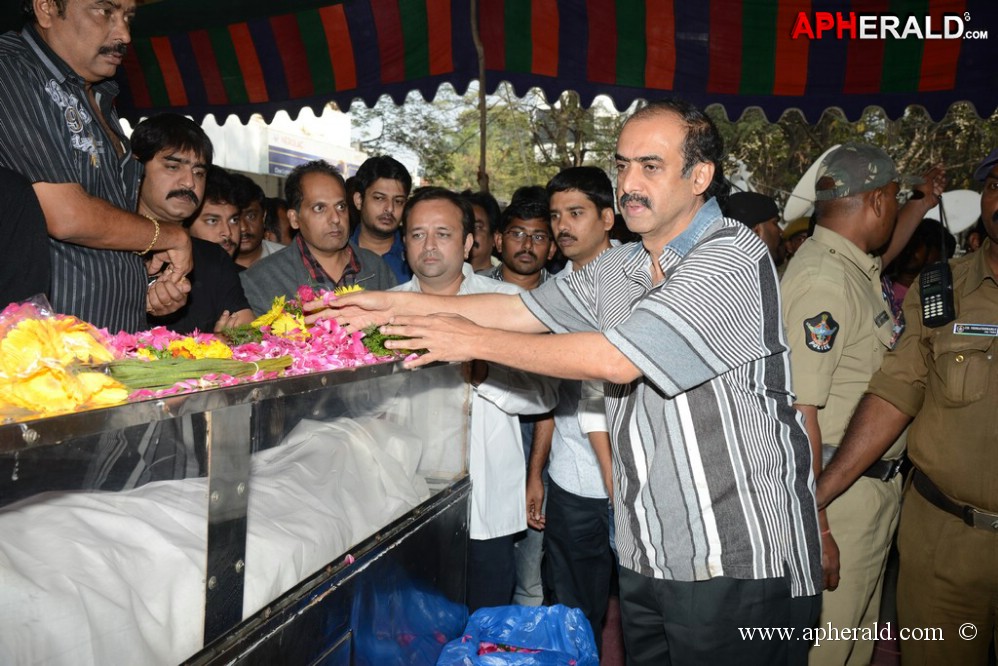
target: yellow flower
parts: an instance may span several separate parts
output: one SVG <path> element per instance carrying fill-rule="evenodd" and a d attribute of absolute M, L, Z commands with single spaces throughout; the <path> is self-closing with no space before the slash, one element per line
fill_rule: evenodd
<path fill-rule="evenodd" d="M 253 321 L 250 325 L 254 328 L 259 328 L 270 325 L 283 314 L 286 300 L 285 296 L 274 297 L 272 306 L 270 310 Z"/>
<path fill-rule="evenodd" d="M 145 347 L 141 347 L 136 350 L 136 355 L 141 358 L 144 358 L 150 360 L 155 360 L 158 358 L 149 348 Z"/>
<path fill-rule="evenodd" d="M 86 401 L 89 406 L 99 407 L 113 405 L 125 402 L 129 394 L 128 390 L 121 383 L 102 373 L 92 372 L 81 372 L 76 375 L 86 395 Z"/>
<path fill-rule="evenodd" d="M 47 359 L 54 360 L 60 355 L 60 350 L 53 340 L 52 331 L 45 326 L 42 321 L 29 319 L 18 323 L 0 342 L 0 368 L 9 378 L 24 376 L 37 372 Z"/>
<path fill-rule="evenodd" d="M 95 336 L 92 327 L 88 324 L 74 317 L 60 317 L 60 318 L 44 320 L 53 332 L 54 338 L 58 340 L 59 347 L 64 352 L 59 361 L 65 365 L 75 360 L 85 363 L 105 363 L 114 360 L 114 356 Z"/>
<path fill-rule="evenodd" d="M 0 398 L 3 402 L 40 413 L 56 413 L 75 410 L 84 402 L 85 398 L 83 387 L 71 373 L 60 367 L 45 367 L 40 371 L 5 384 L 0 392 Z"/>
<path fill-rule="evenodd" d="M 286 311 L 286 296 L 279 296 L 274 299 L 270 310 L 253 321 L 249 326 L 256 328 L 268 327 L 270 334 L 287 338 L 308 339 L 310 335 L 307 330 L 303 315 L 295 315 Z"/>
<path fill-rule="evenodd" d="M 168 346 L 168 350 L 176 357 L 190 358 L 194 359 L 213 358 L 232 358 L 232 350 L 227 345 L 216 339 L 207 344 L 199 342 L 193 338 L 189 337 L 182 338 L 184 339 L 171 341 Z"/>
<path fill-rule="evenodd" d="M 127 398 L 128 392 L 121 384 L 101 373 L 91 372 L 74 373 L 69 367 L 81 363 L 101 363 L 113 360 L 113 354 L 101 344 L 90 325 L 72 317 L 57 317 L 37 319 L 24 319 L 9 330 L 0 342 L 0 408 L 12 406 L 43 414 L 54 414 L 72 411 L 89 404 L 100 406 L 120 403 Z"/>
<path fill-rule="evenodd" d="M 232 349 L 220 340 L 215 339 L 206 345 L 202 345 L 201 353 L 204 355 L 198 357 L 201 358 L 227 359 L 232 357 Z"/>
<path fill-rule="evenodd" d="M 338 287 L 334 289 L 334 293 L 336 296 L 340 296 L 351 293 L 363 291 L 363 287 L 359 285 L 355 284 L 354 285 Z"/>
<path fill-rule="evenodd" d="M 311 337 L 307 330 L 303 316 L 295 316 L 288 313 L 283 313 L 270 324 L 270 331 L 272 335 L 289 338 L 307 339 Z"/>
<path fill-rule="evenodd" d="M 103 363 L 113 360 L 113 354 L 95 338 L 89 325 L 74 318 L 67 317 L 59 319 L 25 319 L 13 327 L 0 342 L 0 371 L 11 377 L 34 373 L 44 364 L 69 365 L 75 361 L 86 363 Z"/>

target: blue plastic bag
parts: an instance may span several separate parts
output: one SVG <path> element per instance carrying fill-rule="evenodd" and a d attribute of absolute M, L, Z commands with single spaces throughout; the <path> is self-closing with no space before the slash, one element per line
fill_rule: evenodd
<path fill-rule="evenodd" d="M 438 666 L 599 666 L 598 654 L 590 624 L 581 610 L 560 605 L 535 607 L 509 606 L 478 609 L 470 618 L 463 635 L 447 644 L 437 660 Z M 501 648 L 528 649 L 532 652 L 491 652 Z"/>
<path fill-rule="evenodd" d="M 429 584 L 417 580 L 390 561 L 382 561 L 366 576 L 362 576 L 354 590 L 351 623 L 354 632 L 352 665 L 361 666 L 427 666 L 434 663 L 447 642 L 459 636 L 468 619 L 467 607 L 463 604 L 452 602 Z"/>

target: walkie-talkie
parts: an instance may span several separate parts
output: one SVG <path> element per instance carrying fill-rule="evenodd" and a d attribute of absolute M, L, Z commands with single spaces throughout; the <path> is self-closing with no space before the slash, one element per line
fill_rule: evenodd
<path fill-rule="evenodd" d="M 956 318 L 953 290 L 952 273 L 947 258 L 947 253 L 944 235 L 948 230 L 942 196 L 940 196 L 939 205 L 942 226 L 940 230 L 941 252 L 941 261 L 924 266 L 919 278 L 923 325 L 930 328 L 938 327 L 951 322 Z"/>
<path fill-rule="evenodd" d="M 930 328 L 938 327 L 953 321 L 956 317 L 953 295 L 952 273 L 949 264 L 945 259 L 926 266 L 922 271 L 919 278 L 923 325 Z"/>

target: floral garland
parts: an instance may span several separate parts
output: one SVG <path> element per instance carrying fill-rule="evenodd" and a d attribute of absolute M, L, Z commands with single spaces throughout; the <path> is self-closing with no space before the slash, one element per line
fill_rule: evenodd
<path fill-rule="evenodd" d="M 310 327 L 306 326 L 302 304 L 317 301 L 328 304 L 341 294 L 362 290 L 358 287 L 349 287 L 334 291 L 316 290 L 307 286 L 300 286 L 294 300 L 281 295 L 274 299 L 271 309 L 248 325 L 226 330 L 219 336 L 203 333 L 184 336 L 160 327 L 132 336 L 124 332 L 112 337 L 111 344 L 121 357 L 165 358 L 182 356 L 194 359 L 220 358 L 255 363 L 268 359 L 291 358 L 290 364 L 281 372 L 261 371 L 245 377 L 235 377 L 222 373 L 179 382 L 167 389 L 137 391 L 130 396 L 131 400 L 161 397 L 190 391 L 274 378 L 280 376 L 292 376 L 367 365 L 398 357 L 393 353 L 373 353 L 364 345 L 364 332 L 347 333 L 332 319 L 321 319 Z"/>
<path fill-rule="evenodd" d="M 385 349 L 381 333 L 347 332 L 332 319 L 321 319 L 309 327 L 305 322 L 302 304 L 317 301 L 328 304 L 344 292 L 359 291 L 359 287 L 328 291 L 302 286 L 294 299 L 276 297 L 270 310 L 250 324 L 214 335 L 209 333 L 177 334 L 161 326 L 135 334 L 121 332 L 113 336 L 73 317 L 54 314 L 43 298 L 9 306 L 0 315 L 0 416 L 10 419 L 62 413 L 249 382 L 361 366 L 396 358 L 401 354 Z"/>

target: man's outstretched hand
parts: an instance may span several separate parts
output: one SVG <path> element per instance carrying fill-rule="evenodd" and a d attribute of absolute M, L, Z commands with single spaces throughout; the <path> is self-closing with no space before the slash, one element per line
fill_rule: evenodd
<path fill-rule="evenodd" d="M 318 299 L 302 305 L 306 316 L 306 323 L 310 325 L 321 319 L 333 319 L 342 327 L 351 332 L 364 329 L 370 326 L 388 323 L 394 314 L 394 302 L 399 294 L 380 291 L 365 291 L 351 293 L 333 298 Z"/>
<path fill-rule="evenodd" d="M 413 368 L 440 361 L 447 362 L 470 361 L 480 356 L 483 329 L 464 317 L 454 314 L 436 314 L 427 316 L 394 316 L 389 323 L 380 327 L 381 332 L 390 336 L 403 336 L 401 340 L 386 340 L 385 346 L 390 349 L 424 349 L 428 351 L 419 357 L 406 362 L 404 367 Z"/>

